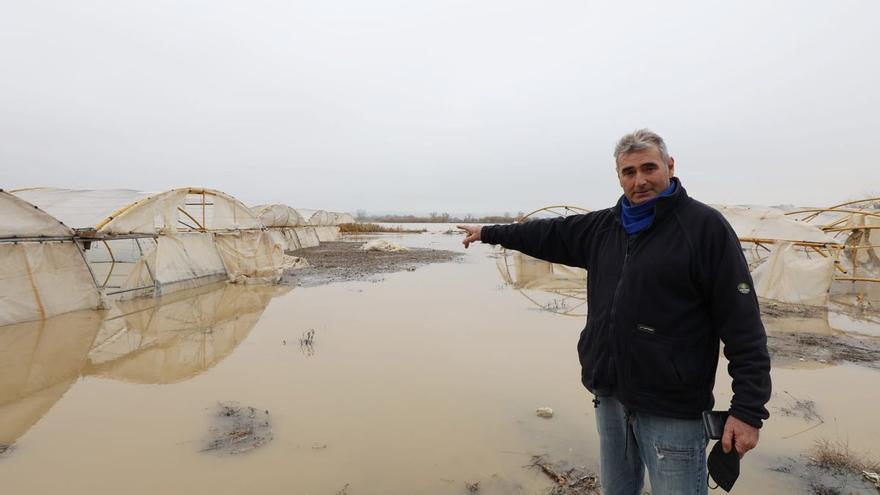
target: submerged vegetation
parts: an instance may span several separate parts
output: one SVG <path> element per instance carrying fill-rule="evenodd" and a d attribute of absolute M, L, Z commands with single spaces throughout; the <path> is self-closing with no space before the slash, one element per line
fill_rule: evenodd
<path fill-rule="evenodd" d="M 265 445 L 273 439 L 269 417 L 269 411 L 241 405 L 236 402 L 219 402 L 214 413 L 216 424 L 210 428 L 211 437 L 207 444 L 201 451 L 216 451 L 223 454 L 240 454 L 248 452 Z"/>
<path fill-rule="evenodd" d="M 577 468 L 566 468 L 560 465 L 550 462 L 543 456 L 532 456 L 531 463 L 525 467 L 540 471 L 554 482 L 554 485 L 545 492 L 545 495 L 591 495 L 600 493 L 600 486 L 598 478 L 596 475 Z"/>
<path fill-rule="evenodd" d="M 802 481 L 805 493 L 816 495 L 872 494 L 880 492 L 880 461 L 867 452 L 861 453 L 854 451 L 846 441 L 819 438 L 810 450 L 798 458 L 789 458 L 787 462 L 771 469 L 776 472 L 789 474 L 799 477 Z"/>
<path fill-rule="evenodd" d="M 857 475 L 861 475 L 867 472 L 874 473 L 880 472 L 880 460 L 871 457 L 869 453 L 859 453 L 852 450 L 847 442 L 822 438 L 817 441 L 809 455 L 810 460 L 817 466 L 826 469 L 836 471 L 849 472 Z"/>

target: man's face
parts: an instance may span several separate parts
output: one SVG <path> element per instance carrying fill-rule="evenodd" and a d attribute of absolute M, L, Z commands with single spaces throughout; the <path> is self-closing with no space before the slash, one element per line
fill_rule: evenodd
<path fill-rule="evenodd" d="M 664 162 L 658 149 L 654 147 L 648 149 L 620 156 L 617 165 L 618 177 L 625 196 L 632 205 L 640 204 L 657 196 L 670 186 L 670 181 L 674 174 L 674 159 L 670 157 L 668 162 Z"/>

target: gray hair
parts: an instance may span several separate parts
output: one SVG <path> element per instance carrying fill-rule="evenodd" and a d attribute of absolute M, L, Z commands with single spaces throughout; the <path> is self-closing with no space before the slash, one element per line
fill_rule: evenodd
<path fill-rule="evenodd" d="M 668 151 L 665 142 L 659 135 L 648 129 L 643 128 L 623 136 L 618 142 L 614 152 L 615 164 L 618 164 L 621 156 L 632 153 L 646 150 L 652 148 L 656 148 L 660 153 L 663 160 L 668 163 L 669 159 Z"/>

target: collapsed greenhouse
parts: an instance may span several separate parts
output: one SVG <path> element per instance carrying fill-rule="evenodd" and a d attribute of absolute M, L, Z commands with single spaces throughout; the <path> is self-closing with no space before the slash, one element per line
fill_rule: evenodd
<path fill-rule="evenodd" d="M 880 287 L 880 225 L 880 198 L 871 198 L 828 207 L 790 210 L 763 208 L 741 208 L 737 215 L 729 208 L 720 208 L 737 232 L 751 266 L 757 293 L 763 297 L 789 303 L 824 306 L 830 293 L 852 294 L 860 300 L 877 292 Z M 750 223 L 740 222 L 746 216 Z"/>
<path fill-rule="evenodd" d="M 298 213 L 305 219 L 307 223 L 315 232 L 320 242 L 328 242 L 338 240 L 340 235 L 339 227 L 339 223 L 336 219 L 336 214 L 323 210 L 297 209 Z"/>
<path fill-rule="evenodd" d="M 284 251 L 292 251 L 303 248 L 318 246 L 320 242 L 314 227 L 310 226 L 300 213 L 295 209 L 283 204 L 270 204 L 251 207 L 252 212 L 259 218 L 261 222 L 268 230 L 273 239 L 281 246 Z"/>

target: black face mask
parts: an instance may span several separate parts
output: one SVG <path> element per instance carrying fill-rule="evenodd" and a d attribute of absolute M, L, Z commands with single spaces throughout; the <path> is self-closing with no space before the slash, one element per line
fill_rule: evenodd
<path fill-rule="evenodd" d="M 723 452 L 722 442 L 718 440 L 712 449 L 708 457 L 707 464 L 709 475 L 717 484 L 716 488 L 719 486 L 726 491 L 730 492 L 739 475 L 740 467 L 740 458 L 735 447 L 728 453 Z"/>

